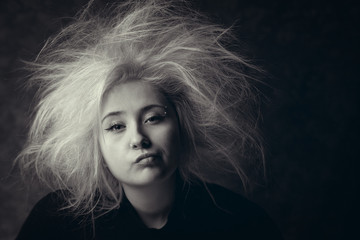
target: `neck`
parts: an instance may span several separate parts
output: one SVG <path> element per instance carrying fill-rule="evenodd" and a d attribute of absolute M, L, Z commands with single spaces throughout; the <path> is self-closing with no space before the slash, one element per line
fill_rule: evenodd
<path fill-rule="evenodd" d="M 125 194 L 129 201 L 137 212 L 139 216 L 147 227 L 160 229 L 166 224 L 168 216 L 171 210 L 175 197 L 175 173 L 174 175 L 161 182 L 154 183 L 150 185 L 144 186 L 135 186 L 123 185 L 123 189 Z"/>

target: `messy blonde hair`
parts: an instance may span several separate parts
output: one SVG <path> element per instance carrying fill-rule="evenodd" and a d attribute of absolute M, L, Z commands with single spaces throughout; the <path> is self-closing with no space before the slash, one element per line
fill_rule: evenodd
<path fill-rule="evenodd" d="M 96 208 L 110 210 L 119 206 L 122 198 L 121 184 L 114 178 L 105 166 L 99 145 L 99 116 L 102 99 L 111 86 L 130 79 L 139 79 L 150 83 L 159 88 L 174 106 L 179 119 L 185 154 L 178 170 L 184 181 L 216 182 L 216 178 L 235 174 L 240 177 L 244 187 L 249 184 L 248 173 L 259 166 L 263 159 L 263 149 L 257 127 L 258 116 L 255 110 L 258 102 L 258 92 L 255 87 L 256 79 L 254 74 L 260 70 L 243 57 L 228 50 L 227 45 L 235 40 L 228 29 L 211 23 L 203 16 L 192 10 L 183 1 L 150 1 L 130 1 L 116 5 L 110 5 L 101 11 L 94 12 L 91 1 L 70 25 L 48 40 L 36 59 L 28 65 L 32 73 L 29 83 L 38 87 L 37 100 L 34 117 L 26 146 L 17 159 L 23 173 L 33 173 L 39 179 L 54 189 L 66 189 L 68 206 L 78 214 L 90 212 Z"/>

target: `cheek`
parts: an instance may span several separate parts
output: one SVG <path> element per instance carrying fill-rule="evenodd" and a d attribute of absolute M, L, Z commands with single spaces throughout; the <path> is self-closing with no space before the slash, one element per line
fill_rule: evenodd
<path fill-rule="evenodd" d="M 124 161 L 125 157 L 123 145 L 122 147 L 121 144 L 112 141 L 110 142 L 107 138 L 106 141 L 101 142 L 100 145 L 100 149 L 106 165 L 108 169 L 113 176 L 120 181 L 124 181 L 122 180 L 127 177 L 126 176 L 128 170 L 127 166 L 126 161 Z"/>
<path fill-rule="evenodd" d="M 156 135 L 155 136 L 154 143 L 157 144 L 162 147 L 165 152 L 169 155 L 174 155 L 178 153 L 179 151 L 180 145 L 180 141 L 179 132 L 177 127 L 174 127 L 174 124 L 171 124 L 165 128 L 158 131 Z"/>
<path fill-rule="evenodd" d="M 125 151 L 123 144 L 124 145 L 121 140 L 117 139 L 104 138 L 100 143 L 100 146 L 101 152 L 104 158 L 106 163 L 111 165 L 112 164 L 117 164 L 115 163 L 120 161 L 118 160 L 124 158 L 125 154 L 124 155 Z"/>

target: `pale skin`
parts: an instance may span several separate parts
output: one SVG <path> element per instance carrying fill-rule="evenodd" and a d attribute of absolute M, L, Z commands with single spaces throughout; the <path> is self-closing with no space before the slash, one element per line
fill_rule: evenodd
<path fill-rule="evenodd" d="M 175 188 L 175 171 L 178 165 L 180 149 L 179 124 L 175 110 L 159 90 L 150 84 L 137 80 L 131 80 L 113 87 L 104 98 L 101 111 L 101 131 L 103 136 L 98 140 L 107 166 L 114 177 L 120 181 L 126 196 L 146 226 L 150 228 L 161 228 L 165 225 L 174 200 Z"/>

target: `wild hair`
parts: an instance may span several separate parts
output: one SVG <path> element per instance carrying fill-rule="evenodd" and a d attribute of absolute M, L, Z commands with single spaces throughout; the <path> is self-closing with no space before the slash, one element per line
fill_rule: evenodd
<path fill-rule="evenodd" d="M 29 68 L 32 73 L 29 83 L 38 87 L 38 101 L 26 146 L 17 159 L 23 173 L 33 173 L 39 179 L 53 189 L 62 189 L 67 191 L 68 206 L 77 214 L 89 213 L 95 209 L 108 210 L 118 207 L 122 198 L 121 184 L 111 174 L 104 164 L 98 141 L 100 136 L 99 117 L 103 97 L 113 86 L 134 79 L 149 82 L 161 90 L 173 105 L 178 115 L 185 154 L 178 170 L 184 181 L 216 182 L 216 177 L 234 174 L 240 177 L 245 188 L 249 182 L 248 178 L 249 172 L 260 167 L 263 160 L 263 149 L 257 127 L 258 115 L 256 109 L 259 93 L 255 86 L 257 79 L 253 77 L 260 70 L 243 57 L 228 50 L 226 46 L 236 40 L 228 29 L 210 23 L 207 18 L 192 10 L 183 1 L 130 1 L 116 6 L 111 5 L 95 14 L 90 4 L 79 14 L 73 22 L 48 41 L 34 62 L 29 64 Z"/>

